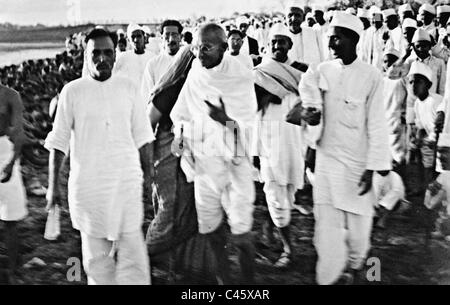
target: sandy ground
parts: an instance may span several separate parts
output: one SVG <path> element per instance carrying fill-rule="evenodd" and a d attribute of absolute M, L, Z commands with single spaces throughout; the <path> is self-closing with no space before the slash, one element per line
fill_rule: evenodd
<path fill-rule="evenodd" d="M 373 247 L 369 256 L 379 258 L 381 265 L 381 282 L 367 282 L 367 284 L 450 284 L 450 243 L 443 240 L 433 239 L 429 247 L 424 247 L 425 237 L 423 226 L 423 214 L 421 209 L 417 203 L 414 208 L 402 214 L 395 214 L 389 220 L 387 230 L 374 229 L 372 240 Z M 81 258 L 79 233 L 72 229 L 67 206 L 62 207 L 61 222 L 61 237 L 55 242 L 46 241 L 43 237 L 46 219 L 45 204 L 45 197 L 29 196 L 29 216 L 19 224 L 19 231 L 21 242 L 22 263 L 18 273 L 18 284 L 86 284 L 85 273 L 82 273 L 81 281 L 70 282 L 67 277 L 70 266 L 66 264 L 70 257 Z M 316 255 L 312 242 L 314 221 L 312 216 L 304 216 L 294 212 L 292 220 L 292 236 L 295 254 L 292 265 L 288 269 L 282 270 L 277 269 L 258 258 L 256 284 L 280 285 L 289 284 L 314 284 Z M 255 212 L 255 224 L 253 229 L 257 242 L 261 236 L 261 225 L 265 219 L 266 209 L 263 205 L 257 205 Z M 47 177 L 46 169 L 33 170 L 24 165 L 25 181 L 28 184 L 32 176 L 37 177 L 45 186 Z M 153 284 L 165 284 L 167 275 L 164 269 L 155 264 L 152 270 Z M 258 247 L 259 251 L 270 260 L 275 260 L 281 252 L 280 244 L 269 248 Z M 2 251 L 4 236 L 4 231 L 0 225 L 0 256 Z M 40 258 L 44 263 L 27 265 L 25 264 L 34 258 Z M 237 257 L 232 253 L 233 270 L 237 268 Z M 410 169 L 410 177 L 417 177 L 417 171 Z M 412 198 L 417 202 L 421 198 Z M 258 195 L 263 196 L 259 190 Z"/>

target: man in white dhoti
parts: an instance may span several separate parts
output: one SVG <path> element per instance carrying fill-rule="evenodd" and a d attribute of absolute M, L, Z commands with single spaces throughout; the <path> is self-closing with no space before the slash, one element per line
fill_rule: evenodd
<path fill-rule="evenodd" d="M 184 155 L 182 161 L 184 172 L 193 179 L 195 188 L 195 198 L 200 234 L 204 234 L 210 243 L 216 260 L 216 273 L 218 278 L 226 284 L 229 275 L 225 233 L 222 223 L 224 210 L 226 212 L 232 235 L 232 240 L 238 249 L 243 281 L 247 283 L 252 282 L 254 273 L 254 248 L 250 233 L 253 221 L 253 205 L 255 197 L 251 163 L 245 149 L 247 145 L 246 134 L 256 117 L 257 105 L 252 74 L 236 60 L 225 53 L 227 46 L 227 40 L 224 30 L 217 24 L 206 24 L 200 28 L 194 44 L 194 50 L 197 55 L 176 103 L 170 115 L 173 122 L 178 140 L 174 140 L 176 147 L 182 140 L 191 152 L 189 156 Z M 189 162 L 192 171 L 187 170 Z"/>
<path fill-rule="evenodd" d="M 384 110 L 379 103 L 382 99 L 382 76 L 380 72 L 357 58 L 356 47 L 363 26 L 358 17 L 336 11 L 330 26 L 330 38 L 329 43 L 330 51 L 335 60 L 322 63 L 315 69 L 310 69 L 306 74 L 313 73 L 323 94 L 323 130 L 317 146 L 314 192 L 314 203 L 315 229 L 314 242 L 318 255 L 316 270 L 316 276 L 318 284 L 329 284 L 337 282 L 341 275 L 348 279 L 352 280 L 364 266 L 365 259 L 370 248 L 370 239 L 374 209 L 375 195 L 372 189 L 372 178 L 374 170 L 386 175 L 391 168 L 387 125 Z M 309 124 L 317 124 L 320 118 L 316 112 L 307 110 L 302 112 L 302 118 Z"/>
<path fill-rule="evenodd" d="M 118 54 L 114 68 L 113 74 L 120 74 L 131 79 L 135 85 L 140 86 L 142 81 L 145 67 L 147 63 L 154 55 L 146 50 L 145 37 L 145 33 L 143 29 L 139 25 L 135 24 L 129 24 L 127 31 L 127 35 L 131 45 L 133 49 L 122 53 Z"/>
<path fill-rule="evenodd" d="M 236 30 L 231 30 L 228 34 L 228 48 L 227 53 L 235 58 L 245 67 L 250 70 L 254 69 L 253 68 L 253 63 L 252 58 L 248 55 L 244 53 L 240 52 L 243 42 L 243 35 L 240 31 Z"/>
<path fill-rule="evenodd" d="M 48 209 L 59 203 L 60 195 L 58 174 L 63 158 L 68 153 L 70 144 L 71 160 L 68 190 L 69 208 L 73 227 L 81 232 L 83 263 L 90 284 L 150 284 L 149 262 L 142 231 L 143 215 L 143 184 L 149 189 L 152 172 L 152 161 L 148 159 L 152 150 L 153 132 L 145 112 L 145 106 L 138 87 L 129 79 L 112 73 L 115 57 L 115 46 L 109 33 L 102 29 L 95 29 L 86 37 L 87 47 L 86 51 L 89 76 L 71 82 L 65 86 L 61 92 L 53 129 L 46 139 L 45 147 L 50 150 L 48 202 Z"/>
<path fill-rule="evenodd" d="M 162 76 L 168 69 L 173 62 L 176 54 L 177 54 L 180 48 L 181 39 L 181 35 L 183 28 L 179 21 L 175 20 L 165 20 L 161 25 L 161 34 L 164 40 L 164 48 L 159 55 L 149 60 L 146 64 L 141 85 L 142 94 L 147 102 L 153 89 Z"/>
<path fill-rule="evenodd" d="M 271 47 L 271 55 L 264 58 L 261 64 L 256 67 L 254 71 L 256 84 L 275 97 L 276 102 L 270 102 L 262 107 L 259 113 L 259 121 L 253 137 L 257 143 L 254 154 L 260 157 L 261 175 L 264 186 L 264 190 L 271 218 L 278 230 L 283 244 L 283 252 L 275 264 L 276 267 L 286 267 L 290 264 L 293 253 L 290 238 L 290 229 L 291 209 L 294 203 L 296 191 L 303 188 L 304 158 L 303 128 L 286 122 L 286 117 L 290 110 L 301 101 L 297 89 L 302 73 L 291 66 L 292 62 L 288 56 L 288 52 L 292 45 L 289 31 L 283 24 L 277 24 L 272 27 L 269 36 Z M 259 102 L 267 96 L 258 94 L 257 93 Z"/>
<path fill-rule="evenodd" d="M 287 10 L 285 16 L 291 34 L 291 38 L 293 45 L 289 52 L 289 58 L 293 61 L 308 65 L 311 64 L 319 64 L 323 59 L 323 52 L 320 46 L 321 44 L 321 37 L 312 28 L 306 27 L 301 27 L 305 15 L 300 3 L 300 1 L 292 1 L 287 6 Z M 302 70 L 306 72 L 306 65 Z"/>
<path fill-rule="evenodd" d="M 23 219 L 27 214 L 25 190 L 23 184 L 20 169 L 20 165 L 18 160 L 22 151 L 25 138 L 23 128 L 23 105 L 18 93 L 10 88 L 0 85 L 0 182 L 0 221 L 4 222 L 8 260 L 8 265 L 6 269 L 8 283 L 14 284 L 15 278 L 14 274 L 17 268 L 19 253 L 19 238 L 17 230 L 17 222 Z"/>

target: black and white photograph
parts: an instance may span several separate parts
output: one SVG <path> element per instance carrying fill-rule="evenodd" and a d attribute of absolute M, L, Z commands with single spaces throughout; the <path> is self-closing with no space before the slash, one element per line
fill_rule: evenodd
<path fill-rule="evenodd" d="M 173 300 L 185 304 L 247 301 L 249 305 L 274 301 L 276 287 L 286 286 L 297 296 L 299 285 L 450 285 L 450 83 L 450 0 L 0 0 L 0 219 L 0 285 L 146 285 L 174 287 Z"/>

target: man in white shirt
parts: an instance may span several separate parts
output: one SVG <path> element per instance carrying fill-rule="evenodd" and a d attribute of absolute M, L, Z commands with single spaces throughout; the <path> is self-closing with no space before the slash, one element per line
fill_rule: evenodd
<path fill-rule="evenodd" d="M 312 109 L 302 110 L 302 118 L 310 125 L 317 125 L 323 115 L 323 131 L 317 145 L 314 190 L 314 204 L 315 227 L 314 242 L 318 255 L 316 270 L 316 277 L 319 284 L 334 284 L 340 279 L 352 282 L 358 278 L 370 248 L 370 239 L 374 209 L 375 195 L 372 189 L 372 178 L 374 170 L 386 175 L 391 168 L 387 123 L 384 108 L 379 106 L 382 99 L 382 75 L 378 70 L 357 58 L 356 48 L 363 25 L 357 17 L 341 12 L 336 12 L 330 25 L 330 36 L 329 45 L 331 55 L 336 59 L 322 63 L 315 69 L 309 69 L 302 79 L 306 78 L 306 74 L 312 73 L 314 78 L 318 79 L 318 85 L 323 97 L 323 114 L 318 113 Z"/>
<path fill-rule="evenodd" d="M 145 106 L 138 87 L 129 79 L 122 76 L 112 74 L 115 58 L 115 47 L 111 34 L 103 29 L 95 29 L 86 36 L 87 45 L 86 53 L 89 75 L 71 82 L 65 86 L 61 92 L 53 129 L 46 139 L 45 146 L 50 152 L 49 171 L 49 187 L 47 195 L 48 209 L 59 203 L 60 197 L 58 173 L 63 159 L 70 149 L 71 156 L 70 175 L 68 188 L 70 216 L 74 228 L 81 232 L 83 263 L 90 284 L 150 284 L 149 261 L 142 231 L 143 215 L 143 186 L 148 191 L 153 173 L 152 162 L 149 157 L 153 149 L 151 143 L 154 139 L 152 129 L 145 112 Z"/>
<path fill-rule="evenodd" d="M 151 59 L 146 63 L 141 86 L 142 94 L 147 102 L 153 89 L 162 76 L 174 61 L 176 55 L 180 49 L 181 39 L 181 35 L 183 28 L 179 21 L 175 20 L 165 20 L 161 26 L 161 34 L 164 40 L 164 47 L 161 53 L 157 56 Z"/>
<path fill-rule="evenodd" d="M 383 15 L 383 18 L 387 28 L 389 34 L 389 38 L 386 43 L 386 49 L 390 49 L 392 48 L 396 50 L 401 50 L 402 46 L 403 35 L 402 34 L 402 30 L 399 24 L 399 20 L 397 15 L 394 9 L 387 9 L 382 11 Z"/>
<path fill-rule="evenodd" d="M 128 51 L 121 53 L 117 56 L 116 62 L 113 73 L 116 74 L 121 74 L 126 77 L 130 78 L 137 86 L 140 86 L 142 81 L 144 71 L 146 63 L 153 57 L 153 54 L 147 51 L 146 50 L 145 37 L 145 33 L 143 29 L 139 25 L 135 24 L 129 24 L 127 31 L 127 35 L 131 45 L 132 49 Z"/>
<path fill-rule="evenodd" d="M 320 49 L 321 49 L 323 53 L 323 57 L 322 58 L 323 60 L 328 59 L 329 55 L 328 48 L 328 38 L 327 34 L 329 27 L 329 25 L 324 18 L 324 11 L 323 7 L 317 5 L 313 6 L 313 11 L 314 17 L 317 23 L 313 25 L 313 29 L 316 31 L 319 38 L 320 45 Z"/>
<path fill-rule="evenodd" d="M 367 31 L 367 45 L 365 57 L 368 63 L 376 67 L 381 71 L 382 67 L 382 61 L 383 53 L 385 45 L 387 38 L 385 34 L 386 29 L 383 25 L 383 16 L 380 10 L 376 7 L 371 7 L 372 15 L 372 19 L 371 21 L 372 25 Z"/>
<path fill-rule="evenodd" d="M 294 1 L 288 4 L 285 16 L 291 34 L 291 38 L 293 45 L 289 53 L 289 58 L 294 61 L 307 65 L 320 63 L 323 59 L 323 52 L 321 48 L 321 37 L 312 28 L 306 27 L 301 27 L 305 15 L 303 10 L 299 1 Z"/>
<path fill-rule="evenodd" d="M 228 48 L 227 53 L 234 57 L 235 58 L 249 70 L 253 69 L 253 62 L 250 56 L 246 54 L 241 53 L 240 50 L 242 46 L 243 42 L 243 35 L 240 31 L 236 30 L 231 30 L 228 34 Z"/>
<path fill-rule="evenodd" d="M 435 25 L 434 20 L 436 16 L 436 10 L 434 6 L 428 3 L 424 3 L 419 9 L 419 14 L 417 18 L 417 20 L 422 22 L 423 23 L 422 28 L 423 29 L 429 33 L 430 35 L 434 40 L 434 42 L 436 42 L 438 38 L 438 30 L 436 26 Z"/>

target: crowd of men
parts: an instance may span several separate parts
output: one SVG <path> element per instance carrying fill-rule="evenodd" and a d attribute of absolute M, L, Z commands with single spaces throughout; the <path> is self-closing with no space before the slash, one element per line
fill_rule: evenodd
<path fill-rule="evenodd" d="M 20 92 L 25 109 L 25 126 L 19 123 L 17 111 L 12 115 L 8 103 L 22 104 L 15 96 L 0 101 L 0 113 L 9 123 L 0 128 L 8 152 L 0 161 L 5 167 L 0 194 L 23 188 L 17 181 L 8 182 L 24 142 L 23 130 L 44 120 L 40 115 L 54 116 L 54 124 L 44 143 L 50 153 L 49 162 L 48 211 L 60 204 L 59 173 L 64 157 L 70 154 L 69 205 L 72 224 L 81 234 L 84 267 L 90 284 L 149 284 L 151 267 L 142 230 L 143 210 L 142 194 L 154 194 L 155 214 L 163 213 L 167 202 L 179 200 L 163 187 L 168 182 L 156 174 L 168 166 L 168 158 L 175 156 L 185 180 L 193 184 L 198 231 L 210 244 L 217 283 L 230 284 L 224 218 L 229 224 L 231 239 L 237 248 L 243 283 L 254 282 L 255 248 L 251 233 L 255 200 L 255 179 L 262 184 L 269 213 L 265 234 L 270 242 L 275 227 L 283 247 L 274 267 L 281 268 L 292 267 L 293 252 L 290 227 L 292 209 L 309 212 L 295 201 L 296 193 L 312 184 L 315 222 L 314 243 L 317 253 L 316 278 L 317 284 L 358 283 L 369 249 L 375 211 L 381 216 L 378 224 L 383 227 L 383 219 L 415 193 L 425 194 L 424 205 L 430 209 L 443 209 L 441 224 L 448 218 L 450 187 L 450 121 L 448 96 L 450 84 L 447 67 L 450 31 L 450 6 L 424 4 L 416 11 L 408 2 L 396 8 L 349 8 L 344 11 L 313 6 L 308 14 L 298 1 L 287 4 L 284 18 L 261 19 L 242 16 L 233 21 L 206 20 L 188 28 L 176 20 L 164 20 L 157 35 L 144 26 L 130 24 L 126 31 L 108 32 L 104 27 L 97 27 L 76 43 L 72 39 L 66 44 L 73 54 L 1 69 L 2 83 Z M 0 196 L 0 219 L 13 223 L 23 218 L 25 213 L 13 211 L 24 204 L 24 198 Z M 422 186 L 415 190 L 405 190 L 406 167 L 414 163 L 423 169 Z M 164 103 L 154 100 L 155 95 L 179 78 L 183 79 L 183 85 Z M 57 96 L 53 112 L 34 100 L 36 93 Z M 155 233 L 156 227 L 150 227 L 147 237 Z M 9 88 L 1 87 L 5 94 L 12 94 Z M 450 235 L 447 230 L 439 230 L 443 236 Z M 188 63 L 189 53 L 196 57 Z"/>

